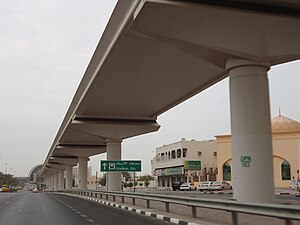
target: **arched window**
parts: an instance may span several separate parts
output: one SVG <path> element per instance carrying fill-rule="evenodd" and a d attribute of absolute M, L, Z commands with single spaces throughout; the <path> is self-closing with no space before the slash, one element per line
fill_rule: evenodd
<path fill-rule="evenodd" d="M 290 166 L 289 162 L 285 160 L 285 161 L 282 162 L 281 166 L 281 170 L 282 180 L 291 180 Z"/>
<path fill-rule="evenodd" d="M 226 181 L 231 181 L 231 167 L 229 163 L 228 162 L 224 164 L 223 167 L 223 180 Z"/>

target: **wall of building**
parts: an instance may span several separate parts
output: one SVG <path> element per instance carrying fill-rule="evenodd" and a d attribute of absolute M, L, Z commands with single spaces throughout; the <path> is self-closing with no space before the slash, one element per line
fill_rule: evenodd
<path fill-rule="evenodd" d="M 284 133 L 273 133 L 272 137 L 273 155 L 274 177 L 274 185 L 279 188 L 282 187 L 286 188 L 290 186 L 291 180 L 282 180 L 281 166 L 284 160 L 288 161 L 290 165 L 291 178 L 293 177 L 298 178 L 297 170 L 299 169 L 299 156 L 298 145 L 300 138 L 300 132 L 292 132 L 290 133 L 286 132 Z M 232 154 L 231 135 L 225 135 L 223 136 L 217 136 L 217 146 L 218 164 L 218 168 L 219 172 L 217 178 L 219 180 L 223 180 L 223 167 L 226 162 L 228 162 L 232 169 Z M 231 170 L 231 178 L 234 176 Z M 230 184 L 234 185 L 231 179 Z"/>
<path fill-rule="evenodd" d="M 154 171 L 153 175 L 157 177 L 157 183 L 159 187 L 171 187 L 174 180 L 183 181 L 192 183 L 199 182 L 201 177 L 207 179 L 207 174 L 203 174 L 204 171 L 213 173 L 217 172 L 217 157 L 216 144 L 215 140 L 202 141 L 198 141 L 194 140 L 189 141 L 182 139 L 181 141 L 167 145 L 162 146 L 156 149 L 156 155 L 151 162 L 153 171 Z M 191 165 L 195 163 L 195 168 Z"/>

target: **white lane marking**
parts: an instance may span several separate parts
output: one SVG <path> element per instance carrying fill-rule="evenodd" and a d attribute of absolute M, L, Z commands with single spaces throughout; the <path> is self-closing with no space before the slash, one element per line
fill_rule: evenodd
<path fill-rule="evenodd" d="M 7 203 L 6 201 L 6 204 L 10 204 L 9 200 Z"/>
<path fill-rule="evenodd" d="M 88 219 L 86 220 L 92 223 L 96 222 L 95 221 L 91 219 Z"/>
<path fill-rule="evenodd" d="M 80 214 L 82 217 L 87 218 L 87 216 L 83 214 Z"/>

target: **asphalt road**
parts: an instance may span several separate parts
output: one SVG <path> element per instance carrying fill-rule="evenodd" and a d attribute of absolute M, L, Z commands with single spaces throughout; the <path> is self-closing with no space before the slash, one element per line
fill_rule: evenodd
<path fill-rule="evenodd" d="M 101 225 L 99 224 L 108 225 L 142 225 L 165 225 L 169 223 L 123 210 L 95 203 L 89 201 L 62 195 L 35 193 L 25 191 L 18 193 L 0 193 L 0 200 L 1 204 L 0 211 L 0 224 L 3 225 Z"/>

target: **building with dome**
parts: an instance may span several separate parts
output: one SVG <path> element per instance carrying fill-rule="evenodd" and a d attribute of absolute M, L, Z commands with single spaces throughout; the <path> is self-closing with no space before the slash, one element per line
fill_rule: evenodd
<path fill-rule="evenodd" d="M 289 187 L 292 178 L 295 177 L 295 178 L 299 177 L 300 155 L 300 123 L 294 120 L 283 116 L 280 113 L 278 117 L 273 118 L 271 123 L 272 127 L 272 138 L 273 154 L 274 176 L 274 181 L 275 187 Z M 218 165 L 218 174 L 217 179 L 232 182 L 232 162 L 231 139 L 231 135 L 217 135 L 216 138 L 217 145 Z"/>

